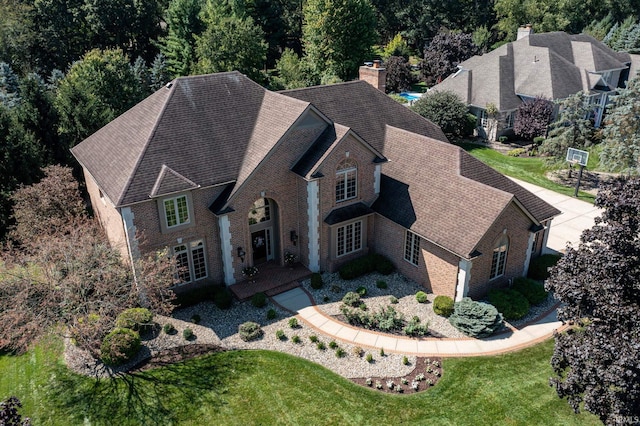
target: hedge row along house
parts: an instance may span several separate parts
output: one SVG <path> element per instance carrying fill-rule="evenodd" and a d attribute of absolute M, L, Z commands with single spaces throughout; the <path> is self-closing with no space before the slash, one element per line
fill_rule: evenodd
<path fill-rule="evenodd" d="M 442 91 L 447 90 L 456 93 L 478 119 L 478 135 L 493 141 L 499 137 L 513 135 L 516 111 L 522 102 L 540 97 L 550 100 L 561 100 L 581 91 L 587 95 L 592 111 L 592 118 L 595 128 L 600 126 L 605 108 L 611 95 L 616 93 L 617 88 L 625 87 L 630 75 L 633 59 L 628 53 L 616 52 L 603 43 L 586 34 L 570 35 L 564 32 L 554 32 L 534 34 L 530 25 L 519 29 L 517 39 L 481 56 L 475 56 L 458 65 L 458 70 L 432 89 Z"/>
<path fill-rule="evenodd" d="M 283 265 L 285 253 L 291 253 L 310 271 L 335 271 L 345 262 L 373 251 L 387 256 L 402 274 L 422 284 L 429 291 L 461 299 L 466 294 L 475 297 L 526 272 L 530 259 L 542 252 L 551 220 L 559 211 L 450 143 L 438 127 L 362 81 L 272 93 L 236 71 L 227 73 L 179 78 L 162 88 L 72 149 L 83 168 L 92 205 L 112 244 L 128 259 L 146 252 L 168 248 L 181 268 L 180 287 L 222 282 L 231 286 L 243 280 L 242 268 L 266 263 Z"/>

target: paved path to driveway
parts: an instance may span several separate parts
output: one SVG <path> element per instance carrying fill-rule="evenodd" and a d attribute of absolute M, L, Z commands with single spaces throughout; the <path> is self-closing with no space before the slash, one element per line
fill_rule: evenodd
<path fill-rule="evenodd" d="M 580 236 L 583 230 L 590 228 L 594 225 L 594 218 L 600 216 L 602 210 L 595 207 L 592 203 L 583 201 L 569 196 L 563 195 L 547 189 L 525 182 L 510 178 L 528 190 L 555 207 L 563 213 L 552 220 L 550 232 L 547 243 L 548 248 L 558 252 L 564 252 L 568 242 L 575 246 L 579 243 Z"/>

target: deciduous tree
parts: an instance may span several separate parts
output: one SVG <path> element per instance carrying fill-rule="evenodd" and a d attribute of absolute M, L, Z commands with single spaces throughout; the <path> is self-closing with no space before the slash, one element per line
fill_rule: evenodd
<path fill-rule="evenodd" d="M 479 52 L 478 48 L 473 42 L 472 35 L 459 32 L 450 31 L 445 29 L 438 32 L 433 38 L 426 49 L 421 66 L 423 77 L 429 84 L 438 83 L 448 76 L 456 71 L 458 65 L 465 60 L 470 58 Z"/>
<path fill-rule="evenodd" d="M 545 135 L 554 110 L 554 106 L 552 102 L 540 97 L 535 97 L 537 98 L 524 100 L 521 105 L 517 108 L 513 127 L 515 134 L 530 141 L 535 137 Z"/>
<path fill-rule="evenodd" d="M 552 270 L 545 286 L 562 304 L 558 311 L 559 320 L 575 324 L 569 331 L 555 335 L 556 344 L 551 362 L 556 375 L 550 382 L 561 398 L 566 398 L 574 410 L 584 409 L 595 414 L 607 425 L 637 424 L 640 414 L 640 325 L 638 317 L 640 284 L 640 179 L 618 178 L 602 187 L 596 198 L 595 206 L 605 209 L 593 228 L 584 231 L 577 247 L 568 247 L 566 253 Z"/>
<path fill-rule="evenodd" d="M 455 93 L 448 91 L 432 91 L 427 93 L 415 102 L 411 109 L 422 116 L 430 120 L 442 128 L 443 132 L 450 137 L 456 137 L 463 136 L 466 130 L 466 120 L 468 112 L 468 108 Z"/>
<path fill-rule="evenodd" d="M 386 81 L 386 92 L 400 92 L 409 90 L 414 80 L 408 60 L 401 56 L 390 56 L 385 64 L 385 67 L 387 72 Z"/>

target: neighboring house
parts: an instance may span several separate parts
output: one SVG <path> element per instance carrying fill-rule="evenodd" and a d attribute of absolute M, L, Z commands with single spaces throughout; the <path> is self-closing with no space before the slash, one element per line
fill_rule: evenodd
<path fill-rule="evenodd" d="M 268 262 L 282 264 L 285 252 L 293 253 L 309 271 L 334 271 L 345 262 L 372 251 L 387 255 L 402 274 L 424 285 L 431 292 L 457 297 L 482 295 L 489 286 L 501 285 L 525 272 L 530 259 L 543 250 L 550 221 L 559 211 L 450 143 L 439 128 L 362 81 L 272 93 L 237 72 L 177 78 L 72 149 L 83 168 L 92 205 L 109 238 L 128 258 L 153 250 L 168 248 L 184 268 L 179 278 L 184 285 L 213 282 L 231 285 L 242 280 L 242 267 Z"/>
<path fill-rule="evenodd" d="M 593 111 L 592 119 L 596 127 L 600 126 L 604 109 L 612 93 L 627 83 L 632 58 L 629 54 L 616 52 L 601 42 L 586 34 L 572 35 L 562 32 L 534 34 L 530 27 L 519 28 L 517 41 L 506 44 L 487 54 L 472 57 L 458 66 L 459 70 L 432 89 L 454 91 L 469 106 L 471 112 L 478 117 L 478 135 L 494 141 L 501 135 L 511 135 L 517 109 L 524 100 L 540 97 L 552 100 L 563 99 L 581 91 L 588 95 Z M 487 113 L 487 107 L 491 103 L 498 110 L 497 114 Z"/>

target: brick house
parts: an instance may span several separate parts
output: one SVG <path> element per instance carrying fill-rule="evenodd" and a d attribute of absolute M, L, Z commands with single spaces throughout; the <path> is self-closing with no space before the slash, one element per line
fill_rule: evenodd
<path fill-rule="evenodd" d="M 335 271 L 342 263 L 372 251 L 387 255 L 403 274 L 425 286 L 430 291 L 459 298 L 464 295 L 479 296 L 490 286 L 503 284 L 526 271 L 531 256 L 541 253 L 551 219 L 559 213 L 556 209 L 448 142 L 439 128 L 362 81 L 273 93 L 260 86 L 238 72 L 178 78 L 120 116 L 71 150 L 83 168 L 92 205 L 110 240 L 127 259 L 152 250 L 168 248 L 184 268 L 180 278 L 183 284 L 216 283 L 234 284 L 242 280 L 241 268 L 266 262 L 282 264 L 285 252 L 293 253 L 309 271 Z"/>

